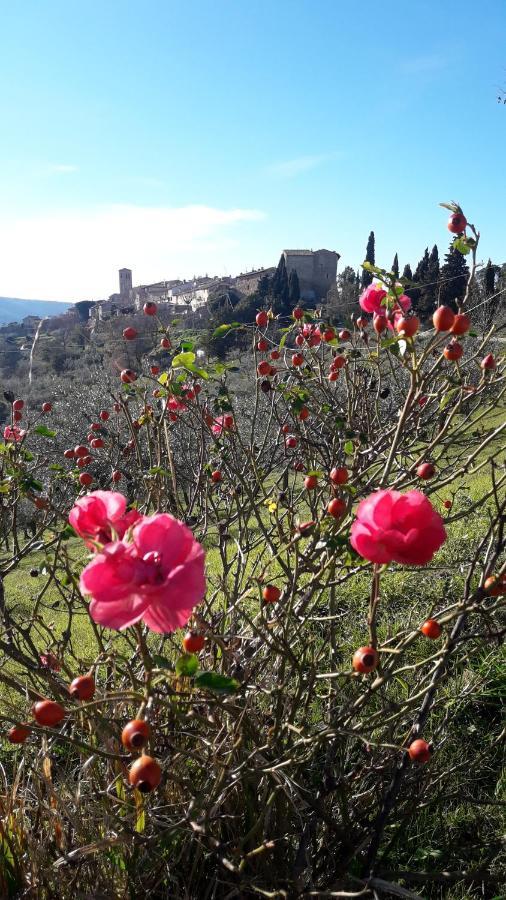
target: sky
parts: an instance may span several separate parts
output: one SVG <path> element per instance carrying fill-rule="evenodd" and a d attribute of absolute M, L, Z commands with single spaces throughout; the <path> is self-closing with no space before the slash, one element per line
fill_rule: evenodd
<path fill-rule="evenodd" d="M 117 289 L 117 269 L 131 267 L 135 284 L 203 274 L 224 275 L 276 264 L 283 248 L 328 248 L 341 253 L 339 268 L 361 265 L 369 232 L 376 232 L 376 262 L 389 268 L 396 251 L 401 265 L 416 264 L 426 247 L 437 243 L 443 255 L 450 239 L 440 201 L 456 200 L 481 231 L 479 259 L 506 262 L 505 180 L 506 106 L 496 100 L 506 84 L 506 0 L 416 0 L 354 0 L 87 0 L 86 4 L 71 0 L 0 0 L 0 296 L 72 301 L 105 297 Z"/>

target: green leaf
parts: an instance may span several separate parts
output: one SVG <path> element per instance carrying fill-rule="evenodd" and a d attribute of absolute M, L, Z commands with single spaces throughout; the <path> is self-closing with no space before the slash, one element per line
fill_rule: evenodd
<path fill-rule="evenodd" d="M 164 372 L 159 376 L 158 381 L 158 383 L 162 385 L 162 386 L 166 384 L 169 380 L 169 376 L 168 372 Z"/>
<path fill-rule="evenodd" d="M 191 341 L 182 341 L 181 344 L 181 350 L 182 352 L 186 352 L 193 351 L 194 347 L 194 343 Z"/>
<path fill-rule="evenodd" d="M 442 410 L 450 403 L 453 398 L 460 390 L 460 388 L 453 388 L 445 393 L 442 398 L 439 405 L 440 410 Z"/>
<path fill-rule="evenodd" d="M 352 441 L 347 441 L 344 445 L 344 450 L 346 454 L 351 455 L 353 454 L 354 450 L 354 446 Z"/>
<path fill-rule="evenodd" d="M 149 475 L 161 475 L 169 477 L 171 473 L 163 468 L 159 466 L 155 466 L 150 468 L 147 473 Z"/>
<path fill-rule="evenodd" d="M 60 532 L 60 536 L 63 541 L 65 541 L 71 538 L 76 536 L 76 532 L 74 530 L 71 525 L 66 525 L 64 529 Z"/>
<path fill-rule="evenodd" d="M 226 335 L 230 331 L 241 327 L 241 323 L 237 322 L 227 324 L 223 324 L 217 327 L 213 333 L 212 337 L 220 337 Z"/>
<path fill-rule="evenodd" d="M 153 661 L 158 668 L 168 669 L 170 670 L 172 669 L 172 665 L 169 660 L 162 656 L 157 654 L 152 656 Z"/>
<path fill-rule="evenodd" d="M 172 361 L 172 368 L 187 368 L 195 363 L 196 356 L 194 352 L 189 351 L 189 352 L 180 353 L 175 356 Z"/>
<path fill-rule="evenodd" d="M 0 484 L 0 492 L 1 494 L 5 494 L 9 493 L 10 487 L 10 483 L 7 481 L 1 481 Z"/>
<path fill-rule="evenodd" d="M 453 242 L 452 247 L 457 251 L 464 255 L 469 254 L 471 250 L 471 246 L 469 245 L 468 240 L 464 237 L 457 237 Z"/>
<path fill-rule="evenodd" d="M 240 684 L 236 679 L 214 672 L 199 672 L 195 678 L 195 685 L 200 688 L 227 694 L 235 693 L 240 688 Z"/>
<path fill-rule="evenodd" d="M 280 340 L 279 345 L 279 349 L 280 351 L 284 348 L 289 331 L 288 333 L 288 331 L 284 334 L 283 334 Z"/>
<path fill-rule="evenodd" d="M 196 655 L 187 653 L 183 655 L 176 661 L 175 668 L 176 674 L 179 676 L 192 677 L 197 672 L 199 663 Z"/>
<path fill-rule="evenodd" d="M 44 425 L 38 425 L 34 430 L 35 433 L 45 437 L 52 438 L 56 436 L 56 431 L 51 430 Z"/>

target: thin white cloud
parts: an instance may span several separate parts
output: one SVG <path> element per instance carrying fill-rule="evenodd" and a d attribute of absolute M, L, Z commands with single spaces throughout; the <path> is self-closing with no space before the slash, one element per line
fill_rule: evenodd
<path fill-rule="evenodd" d="M 51 164 L 48 168 L 49 174 L 70 174 L 79 171 L 79 166 L 72 164 Z"/>
<path fill-rule="evenodd" d="M 407 74 L 412 74 L 416 75 L 430 73 L 439 71 L 448 65 L 448 57 L 438 54 L 422 55 L 410 57 L 400 61 L 399 66 L 401 71 Z"/>
<path fill-rule="evenodd" d="M 127 266 L 133 270 L 134 283 L 147 283 L 165 278 L 182 277 L 201 272 L 219 272 L 218 260 L 227 259 L 232 266 L 236 262 L 237 230 L 249 223 L 256 223 L 264 218 L 264 213 L 253 209 L 222 209 L 199 205 L 180 207 L 142 207 L 130 205 L 110 205 L 84 210 L 62 210 L 54 213 L 17 219 L 0 218 L 0 245 L 2 249 L 2 266 L 0 274 L 0 295 L 61 300 L 100 299 L 117 290 L 117 269 Z"/>
<path fill-rule="evenodd" d="M 268 174 L 284 178 L 291 178 L 303 173 L 314 169 L 331 159 L 333 155 L 327 154 L 313 155 L 303 156 L 269 165 L 266 170 Z"/>

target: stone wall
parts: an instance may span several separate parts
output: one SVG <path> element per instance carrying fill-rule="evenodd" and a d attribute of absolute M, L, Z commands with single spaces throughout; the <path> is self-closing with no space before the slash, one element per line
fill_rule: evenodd
<path fill-rule="evenodd" d="M 337 263 L 339 259 L 339 254 L 333 251 L 322 249 L 317 251 L 299 250 L 283 250 L 288 276 L 294 268 L 298 275 L 302 299 L 314 299 L 318 300 L 326 297 L 328 291 L 335 285 L 337 273 Z"/>

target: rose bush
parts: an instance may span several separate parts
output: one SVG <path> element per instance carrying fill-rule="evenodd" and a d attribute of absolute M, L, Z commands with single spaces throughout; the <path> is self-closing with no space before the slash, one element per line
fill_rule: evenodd
<path fill-rule="evenodd" d="M 501 890 L 501 846 L 489 811 L 498 790 L 501 762 L 499 643 L 504 633 L 504 424 L 499 412 L 506 393 L 503 356 L 493 328 L 476 330 L 472 296 L 479 233 L 468 223 L 457 244 L 472 255 L 470 286 L 454 321 L 439 312 L 433 327 L 423 328 L 404 298 L 409 285 L 385 269 L 367 266 L 377 281 L 365 292 L 349 330 L 329 321 L 321 310 L 296 308 L 290 318 L 262 308 L 247 324 L 230 322 L 219 333 L 250 342 L 251 350 L 222 363 L 197 356 L 195 339 L 176 331 L 160 307 L 138 316 L 129 332 L 118 319 L 117 373 L 110 380 L 86 387 L 82 418 L 75 420 L 76 398 L 60 401 L 73 426 L 65 441 L 58 432 L 58 397 L 40 422 L 40 404 L 7 397 L 11 430 L 23 424 L 24 440 L 6 439 L 0 453 L 0 489 L 3 545 L 0 563 L 0 714 L 5 740 L 1 755 L 6 785 L 0 801 L 0 893 L 24 896 L 195 897 L 403 896 L 413 888 L 438 899 L 456 883 L 469 895 Z"/>

